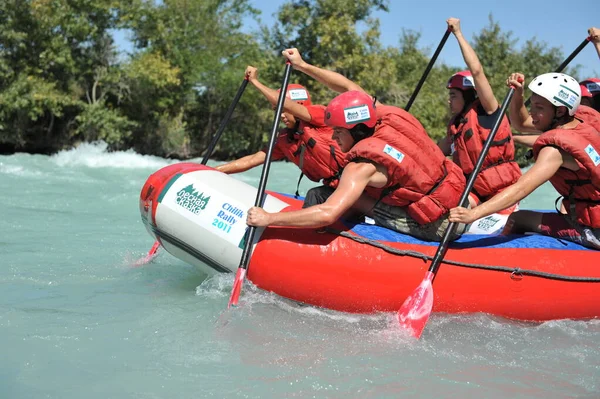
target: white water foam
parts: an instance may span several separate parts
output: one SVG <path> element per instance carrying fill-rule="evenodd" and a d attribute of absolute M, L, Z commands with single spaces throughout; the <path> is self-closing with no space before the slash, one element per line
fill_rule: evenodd
<path fill-rule="evenodd" d="M 104 142 L 95 142 L 82 144 L 73 149 L 61 151 L 51 157 L 52 161 L 59 166 L 85 166 L 91 168 L 143 169 L 158 169 L 170 164 L 178 162 L 169 160 L 155 156 L 145 155 L 138 154 L 132 150 L 122 151 L 108 151 L 108 145 Z"/>
<path fill-rule="evenodd" d="M 27 170 L 23 166 L 17 165 L 7 165 L 1 162 L 0 163 L 0 173 L 8 175 L 12 175 L 24 177 L 37 177 L 42 175 L 42 173 L 38 171 Z"/>

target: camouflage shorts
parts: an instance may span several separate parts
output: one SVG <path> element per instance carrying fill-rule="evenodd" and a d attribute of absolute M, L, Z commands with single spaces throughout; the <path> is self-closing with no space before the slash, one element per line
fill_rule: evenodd
<path fill-rule="evenodd" d="M 378 225 L 401 233 L 410 235 L 420 239 L 435 241 L 441 241 L 448 225 L 447 214 L 435 222 L 425 225 L 421 225 L 409 216 L 404 207 L 391 206 L 379 201 L 371 211 L 367 213 L 375 222 Z M 311 188 L 307 193 L 303 206 L 304 208 L 325 202 L 329 196 L 333 193 L 334 189 L 324 186 Z M 450 240 L 454 240 L 460 237 L 466 231 L 466 225 L 460 223 Z M 359 215 L 364 215 L 364 213 L 359 213 Z"/>
<path fill-rule="evenodd" d="M 405 208 L 393 206 L 379 202 L 373 210 L 373 218 L 377 225 L 422 239 L 433 241 L 441 241 L 449 224 L 448 219 L 448 214 L 444 215 L 438 220 L 429 224 L 421 225 L 408 215 Z M 466 225 L 460 223 L 451 237 L 452 241 L 460 237 L 466 231 Z"/>

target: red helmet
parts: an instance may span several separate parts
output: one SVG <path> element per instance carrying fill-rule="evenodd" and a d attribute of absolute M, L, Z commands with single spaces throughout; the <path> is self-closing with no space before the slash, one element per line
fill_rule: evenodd
<path fill-rule="evenodd" d="M 448 81 L 447 85 L 447 89 L 453 88 L 463 90 L 475 89 L 475 84 L 470 71 L 460 71 L 462 72 L 455 73 Z"/>
<path fill-rule="evenodd" d="M 367 94 L 361 91 L 349 91 L 341 94 L 334 98 L 327 106 L 325 110 L 325 122 L 328 126 L 335 127 L 340 127 L 350 129 L 361 123 L 365 124 L 368 128 L 373 128 L 377 122 L 377 118 L 373 99 Z"/>
<path fill-rule="evenodd" d="M 286 95 L 286 97 L 300 104 L 305 106 L 309 106 L 313 103 L 311 103 L 310 95 L 307 89 L 303 86 L 299 84 L 295 84 L 291 83 L 292 84 L 288 84 Z M 278 93 L 281 91 L 278 89 Z"/>
<path fill-rule="evenodd" d="M 596 78 L 590 78 L 580 82 L 581 93 L 582 97 L 594 97 L 600 94 L 600 79 Z"/>

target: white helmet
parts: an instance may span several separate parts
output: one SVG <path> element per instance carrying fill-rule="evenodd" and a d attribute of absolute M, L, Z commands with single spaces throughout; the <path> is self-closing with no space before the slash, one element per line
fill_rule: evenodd
<path fill-rule="evenodd" d="M 581 96 L 581 90 L 577 81 L 571 76 L 561 73 L 547 73 L 538 76 L 531 81 L 528 87 L 533 93 L 537 94 L 551 102 L 553 105 L 558 107 L 563 106 L 567 107 L 570 116 L 574 115 L 580 104 Z"/>

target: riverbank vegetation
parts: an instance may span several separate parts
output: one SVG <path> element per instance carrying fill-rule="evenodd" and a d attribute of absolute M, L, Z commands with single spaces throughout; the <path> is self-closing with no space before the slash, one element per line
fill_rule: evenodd
<path fill-rule="evenodd" d="M 289 0 L 276 13 L 277 24 L 248 32 L 243 25 L 259 16 L 248 0 L 4 0 L 0 10 L 0 152 L 52 153 L 84 142 L 105 141 L 112 150 L 133 149 L 140 153 L 183 159 L 202 156 L 242 81 L 246 65 L 258 66 L 261 81 L 275 89 L 280 84 L 284 68 L 281 50 L 287 47 L 298 47 L 308 62 L 337 71 L 355 81 L 384 103 L 404 107 L 424 70 L 434 49 L 419 47 L 419 33 L 405 31 L 396 46 L 382 46 L 378 19 L 371 17 L 375 10 L 387 10 L 387 0 Z M 565 58 L 561 50 L 532 38 L 515 38 L 513 32 L 505 32 L 490 15 L 489 24 L 470 40 L 500 101 L 506 90 L 504 82 L 510 72 L 521 71 L 530 76 L 553 70 Z M 266 143 L 273 117 L 273 110 L 258 92 L 248 86 L 213 156 L 218 159 L 228 159 L 255 152 Z M 420 119 L 434 140 L 444 135 L 448 119 L 446 82 L 449 76 L 465 66 L 449 66 L 437 62 L 410 111 Z M 326 104 L 335 94 L 300 73 L 294 73 L 291 80 L 308 86 L 314 103 Z M 120 53 L 114 41 L 114 32 L 126 32 L 134 47 L 129 54 Z M 577 76 L 577 68 L 566 71 Z M 446 22 L 440 21 L 441 34 Z"/>

